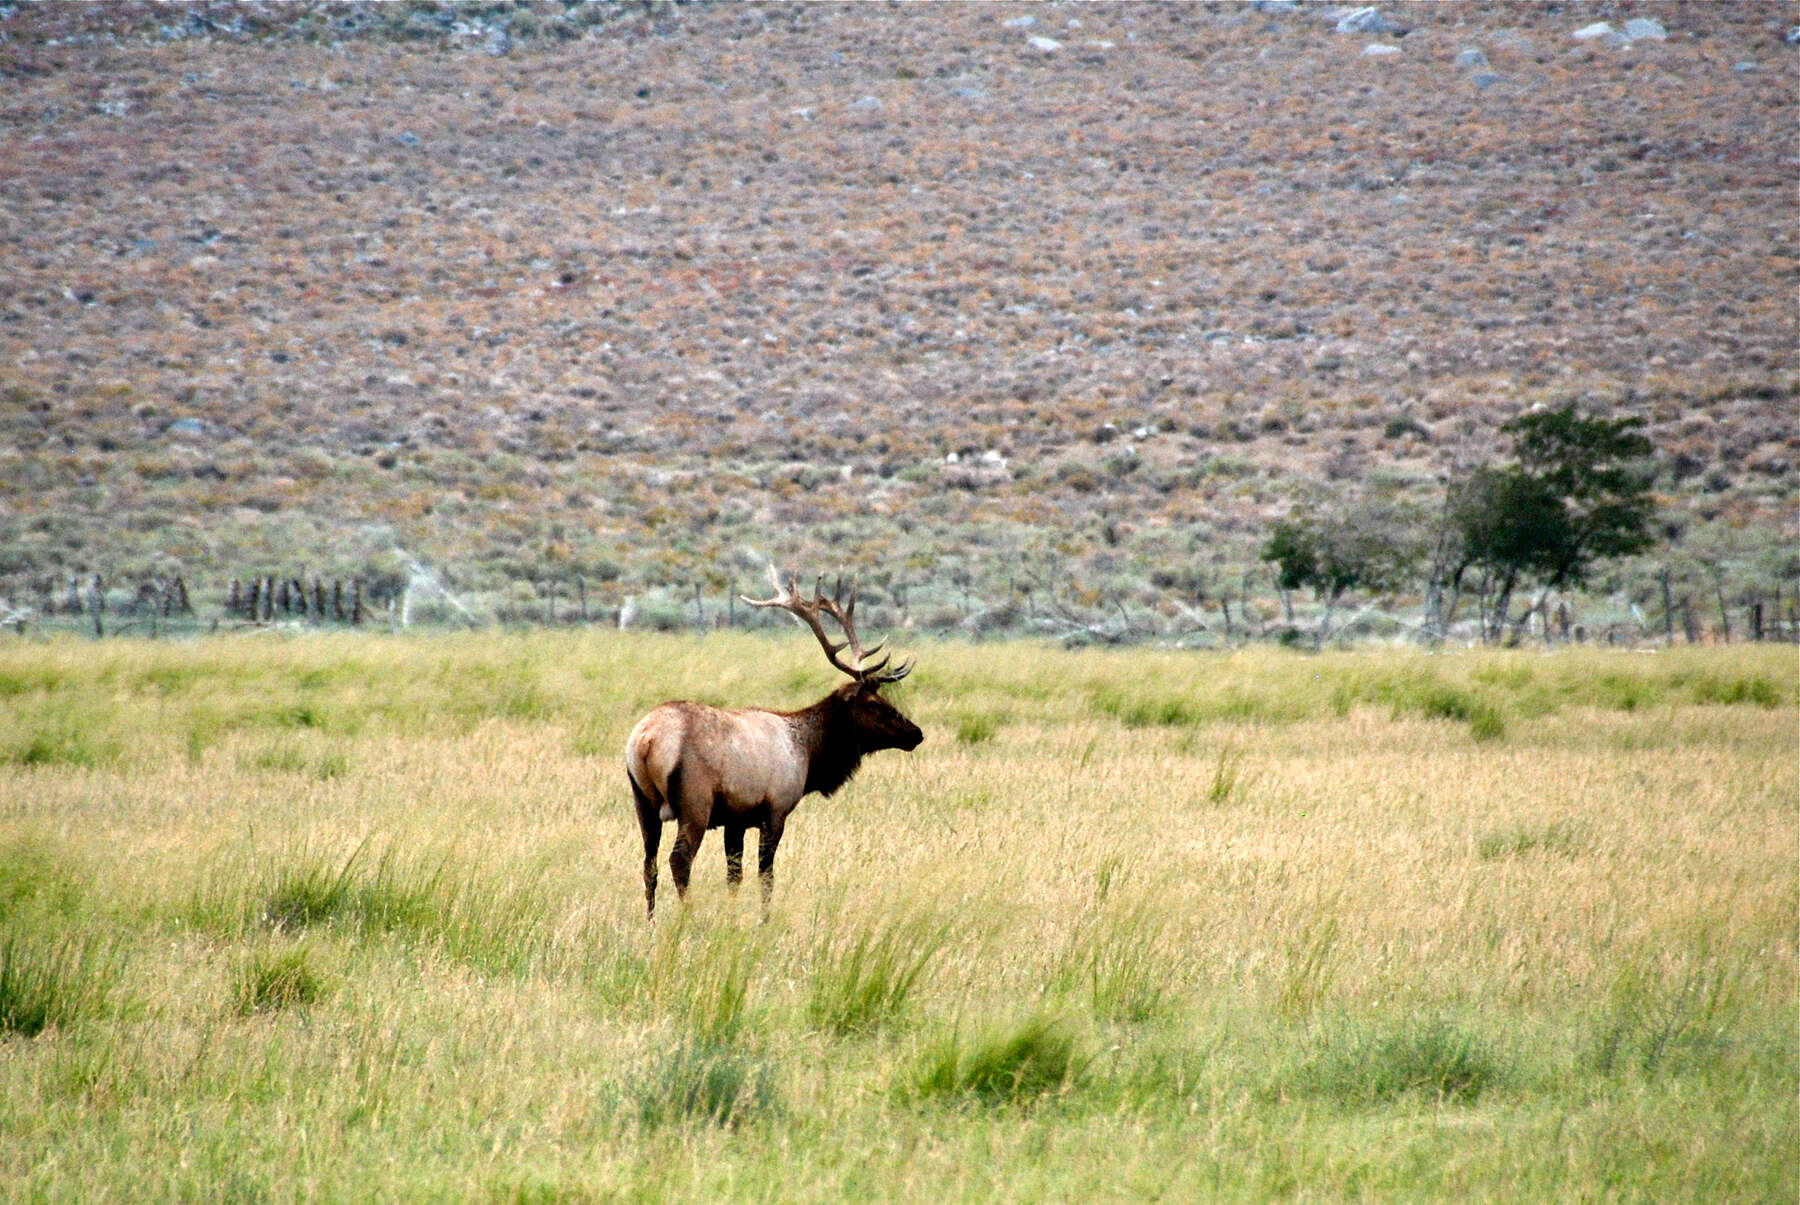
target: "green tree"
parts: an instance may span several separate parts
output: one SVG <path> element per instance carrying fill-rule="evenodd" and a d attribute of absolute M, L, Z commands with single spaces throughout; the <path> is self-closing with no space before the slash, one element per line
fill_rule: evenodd
<path fill-rule="evenodd" d="M 1399 589 L 1411 580 L 1420 556 L 1417 520 L 1393 503 L 1365 501 L 1346 510 L 1310 515 L 1293 514 L 1275 525 L 1260 557 L 1276 566 L 1278 584 L 1283 590 L 1310 589 L 1325 607 L 1313 643 L 1317 648 L 1329 637 L 1332 614 L 1345 594 L 1356 591 L 1385 595 Z"/>
<path fill-rule="evenodd" d="M 1464 576 L 1473 568 L 1487 572 L 1499 589 L 1485 635 L 1494 639 L 1503 633 L 1516 587 L 1532 580 L 1549 589 L 1582 584 L 1596 561 L 1640 552 L 1651 546 L 1655 503 L 1649 492 L 1653 476 L 1648 464 L 1653 447 L 1641 432 L 1642 418 L 1584 417 L 1571 402 L 1557 409 L 1536 409 L 1504 424 L 1500 431 L 1513 437 L 1515 464 L 1478 469 L 1451 490 L 1446 514 L 1459 548 L 1449 567 L 1453 594 L 1459 593 Z"/>

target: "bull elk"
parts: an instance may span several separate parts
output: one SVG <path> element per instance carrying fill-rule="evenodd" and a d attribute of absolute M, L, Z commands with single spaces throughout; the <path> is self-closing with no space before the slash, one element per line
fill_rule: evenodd
<path fill-rule="evenodd" d="M 851 678 L 807 708 L 787 713 L 757 708 L 723 709 L 692 701 L 670 701 L 655 707 L 636 724 L 626 742 L 625 763 L 644 843 L 643 873 L 648 917 L 653 920 L 658 876 L 657 857 L 664 821 L 678 826 L 668 863 L 679 896 L 685 896 L 692 862 L 708 829 L 723 828 L 728 888 L 735 890 L 741 882 L 745 830 L 756 827 L 763 917 L 767 919 L 772 892 L 774 859 L 788 817 L 804 795 L 814 792 L 829 797 L 852 777 L 866 755 L 884 749 L 912 750 L 922 742 L 922 731 L 879 694 L 881 687 L 906 677 L 912 661 L 889 666 L 890 654 L 875 659 L 884 642 L 864 651 L 854 629 L 855 589 L 825 597 L 821 578 L 810 601 L 800 598 L 791 579 L 785 587 L 771 565 L 775 596 L 762 600 L 739 596 L 752 607 L 776 607 L 789 611 L 813 631 L 832 666 Z M 840 627 L 844 640 L 833 640 L 823 624 L 827 616 Z"/>

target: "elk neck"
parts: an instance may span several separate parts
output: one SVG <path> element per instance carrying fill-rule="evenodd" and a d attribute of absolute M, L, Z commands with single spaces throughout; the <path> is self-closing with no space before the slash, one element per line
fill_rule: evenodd
<path fill-rule="evenodd" d="M 804 793 L 816 792 L 829 798 L 857 772 L 864 753 L 847 700 L 836 690 L 809 707 L 790 714 L 800 746 L 807 758 L 808 765 Z"/>

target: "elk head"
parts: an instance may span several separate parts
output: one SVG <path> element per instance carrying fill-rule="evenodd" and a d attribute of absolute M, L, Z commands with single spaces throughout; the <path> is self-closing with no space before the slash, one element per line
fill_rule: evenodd
<path fill-rule="evenodd" d="M 904 679 L 912 671 L 912 660 L 891 664 L 891 655 L 881 653 L 884 641 L 864 650 L 853 627 L 856 598 L 854 582 L 846 594 L 841 579 L 829 597 L 823 593 L 823 575 L 817 579 L 811 600 L 799 596 L 794 578 L 784 585 L 772 564 L 769 572 L 775 592 L 771 598 L 759 600 L 740 595 L 752 607 L 778 607 L 796 616 L 811 629 L 831 664 L 852 679 L 835 690 L 832 697 L 844 707 L 854 730 L 858 754 L 893 748 L 910 751 L 922 741 L 922 732 L 879 692 L 882 686 Z M 843 640 L 834 640 L 824 625 L 828 616 L 843 633 Z"/>

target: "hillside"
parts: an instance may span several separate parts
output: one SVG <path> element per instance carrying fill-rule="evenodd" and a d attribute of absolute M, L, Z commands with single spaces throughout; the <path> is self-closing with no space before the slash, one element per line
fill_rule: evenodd
<path fill-rule="evenodd" d="M 704 597 L 716 617 L 730 582 L 748 590 L 764 562 L 853 569 L 918 627 L 1026 627 L 1048 615 L 1133 614 L 1179 628 L 1188 606 L 1235 598 L 1264 620 L 1279 606 L 1255 553 L 1271 519 L 1369 491 L 1396 491 L 1430 514 L 1443 478 L 1492 455 L 1497 424 L 1536 403 L 1571 399 L 1645 418 L 1660 455 L 1668 550 L 1602 584 L 1594 615 L 1651 592 L 1664 564 L 1705 601 L 1720 584 L 1738 605 L 1789 576 L 1800 448 L 1794 126 L 1800 5 L 1418 5 L 1383 10 L 1386 31 L 1339 32 L 1344 10 L 1302 5 L 552 6 L 39 5 L 0 12 L 0 584 L 28 603 L 45 582 L 183 575 L 214 608 L 231 578 L 270 573 L 404 581 L 402 550 L 488 614 L 528 615 L 551 583 L 582 578 L 598 607 Z M 1667 37 L 1573 38 L 1586 25 L 1660 21 Z"/>

